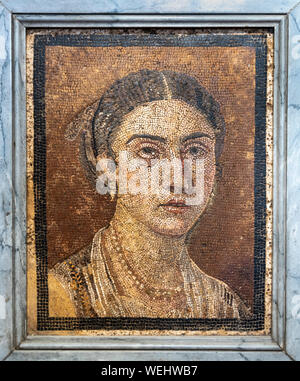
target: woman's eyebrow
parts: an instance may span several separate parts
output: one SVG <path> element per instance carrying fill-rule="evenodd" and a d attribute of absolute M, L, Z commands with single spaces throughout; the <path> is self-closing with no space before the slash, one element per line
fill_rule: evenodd
<path fill-rule="evenodd" d="M 193 133 L 187 136 L 182 139 L 182 143 L 187 141 L 188 140 L 197 138 L 206 137 L 212 140 L 213 140 L 213 137 L 211 135 L 204 133 L 200 132 L 196 132 L 194 133 Z"/>
<path fill-rule="evenodd" d="M 145 138 L 154 140 L 159 141 L 165 143 L 166 141 L 165 139 L 159 136 L 146 134 L 134 134 L 127 140 L 126 144 L 130 143 L 133 140 L 139 138 Z"/>

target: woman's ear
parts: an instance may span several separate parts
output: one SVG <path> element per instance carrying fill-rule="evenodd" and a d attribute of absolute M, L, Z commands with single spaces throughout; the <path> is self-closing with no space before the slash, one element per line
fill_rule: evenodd
<path fill-rule="evenodd" d="M 96 159 L 97 162 L 96 167 L 97 178 L 96 185 L 97 191 L 101 194 L 109 194 L 113 202 L 116 196 L 117 182 L 117 170 L 116 166 L 115 161 L 111 158 L 105 152 L 98 155 Z"/>
<path fill-rule="evenodd" d="M 96 158 L 97 162 L 100 160 L 104 159 L 108 159 L 109 158 L 106 152 L 101 152 L 103 153 L 98 154 Z"/>

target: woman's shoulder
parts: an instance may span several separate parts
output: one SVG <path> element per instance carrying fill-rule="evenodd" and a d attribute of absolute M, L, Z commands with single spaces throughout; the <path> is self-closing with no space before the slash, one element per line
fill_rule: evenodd
<path fill-rule="evenodd" d="M 54 265 L 54 267 L 49 270 L 48 275 L 49 306 L 49 312 L 50 316 L 55 317 L 61 316 L 68 317 L 74 317 L 78 316 L 78 307 L 77 294 L 81 284 L 82 284 L 82 275 L 90 262 L 92 242 L 79 250 L 66 259 L 60 261 Z"/>
<path fill-rule="evenodd" d="M 203 271 L 194 263 L 193 264 L 195 269 L 198 276 L 202 283 L 205 290 L 209 293 L 208 297 L 214 299 L 220 306 L 222 305 L 226 306 L 226 311 L 231 311 L 233 315 L 238 315 L 239 318 L 251 318 L 251 313 L 250 309 L 238 294 L 229 286 L 223 281 L 214 277 L 209 275 Z"/>
<path fill-rule="evenodd" d="M 63 275 L 67 269 L 71 272 L 77 269 L 78 270 L 82 269 L 88 266 L 91 262 L 91 258 L 93 243 L 101 239 L 102 233 L 106 228 L 105 226 L 96 232 L 92 241 L 78 250 L 70 256 L 56 263 L 50 271 L 50 273 L 59 275 Z"/>
<path fill-rule="evenodd" d="M 91 242 L 74 253 L 70 256 L 62 260 L 55 264 L 51 270 L 49 272 L 50 274 L 57 275 L 63 275 L 66 270 L 73 271 L 71 270 L 77 269 L 81 269 L 87 266 L 91 261 L 91 254 L 92 242 Z"/>

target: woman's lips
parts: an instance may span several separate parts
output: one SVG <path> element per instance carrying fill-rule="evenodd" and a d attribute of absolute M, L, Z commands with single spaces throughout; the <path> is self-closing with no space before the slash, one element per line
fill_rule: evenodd
<path fill-rule="evenodd" d="M 167 211 L 172 213 L 175 214 L 180 214 L 184 213 L 192 207 L 188 205 L 187 206 L 184 200 L 175 200 L 173 199 L 164 204 L 160 204 L 161 207 Z"/>

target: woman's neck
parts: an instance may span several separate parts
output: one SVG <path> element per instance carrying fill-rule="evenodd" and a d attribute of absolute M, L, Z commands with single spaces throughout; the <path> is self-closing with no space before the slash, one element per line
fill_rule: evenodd
<path fill-rule="evenodd" d="M 128 212 L 125 207 L 118 203 L 115 214 L 106 232 L 107 236 L 116 235 L 119 244 L 133 267 L 137 269 L 143 268 L 154 269 L 159 272 L 163 272 L 167 269 L 174 268 L 185 253 L 185 236 L 177 237 L 171 237 L 154 232 L 141 222 L 133 218 Z"/>

